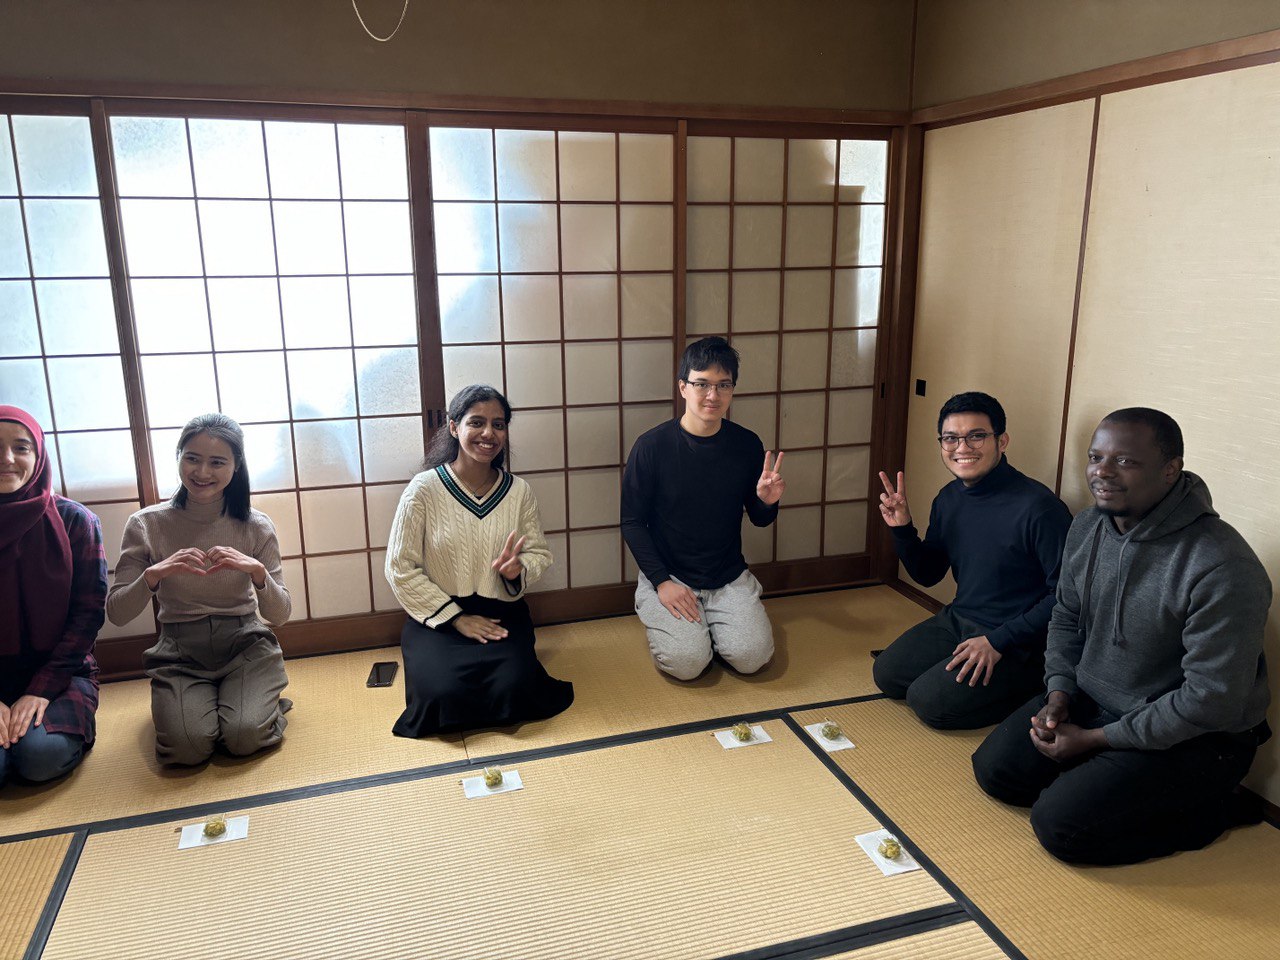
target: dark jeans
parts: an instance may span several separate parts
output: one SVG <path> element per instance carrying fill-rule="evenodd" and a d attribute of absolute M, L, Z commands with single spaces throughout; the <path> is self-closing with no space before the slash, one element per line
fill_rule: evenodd
<path fill-rule="evenodd" d="M 69 772 L 80 762 L 84 754 L 84 738 L 73 735 L 47 732 L 44 727 L 32 725 L 21 739 L 7 749 L 0 748 L 0 785 L 12 773 L 29 782 L 40 783 L 55 779 Z"/>
<path fill-rule="evenodd" d="M 1017 709 L 989 735 L 973 756 L 974 777 L 985 792 L 1004 803 L 1031 808 L 1031 824 L 1041 844 L 1054 856 L 1069 863 L 1102 864 L 1132 863 L 1206 846 L 1232 824 L 1230 795 L 1249 770 L 1260 740 L 1257 734 L 1207 734 L 1163 750 L 1104 750 L 1061 764 L 1038 752 L 1030 740 L 1030 719 L 1044 704 L 1043 692 Z M 1084 727 L 1095 728 L 1117 720 L 1079 693 L 1072 702 L 1070 720 Z"/>
<path fill-rule="evenodd" d="M 908 630 L 877 657 L 873 665 L 873 677 L 879 689 L 893 699 L 904 699 L 924 723 L 938 729 L 972 729 L 999 723 L 1018 704 L 1044 686 L 1043 654 L 1038 652 L 1024 660 L 1013 654 L 1003 656 L 995 666 L 989 685 L 968 686 L 971 674 L 966 675 L 962 684 L 955 681 L 960 666 L 951 671 L 946 670 L 956 646 L 964 640 L 984 634 L 984 628 L 954 614 L 948 606 L 933 617 Z"/>

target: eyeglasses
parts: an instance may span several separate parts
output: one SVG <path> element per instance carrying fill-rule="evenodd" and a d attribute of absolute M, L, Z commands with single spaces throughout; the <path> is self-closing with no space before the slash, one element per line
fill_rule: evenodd
<path fill-rule="evenodd" d="M 994 433 L 979 430 L 963 435 L 945 434 L 938 436 L 937 440 L 944 450 L 956 450 L 962 441 L 971 449 L 976 450 L 982 448 L 988 438 L 995 436 Z"/>
<path fill-rule="evenodd" d="M 700 396 L 705 396 L 714 389 L 720 394 L 732 393 L 734 389 L 735 385 L 732 381 L 726 381 L 712 382 L 700 380 L 693 381 L 681 381 L 690 387 Z"/>

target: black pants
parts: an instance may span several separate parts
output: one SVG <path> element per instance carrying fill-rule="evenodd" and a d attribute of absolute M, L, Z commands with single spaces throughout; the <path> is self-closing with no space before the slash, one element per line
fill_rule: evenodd
<path fill-rule="evenodd" d="M 1016 710 L 989 735 L 972 757 L 977 783 L 991 796 L 1009 804 L 1031 808 L 1031 824 L 1042 845 L 1057 858 L 1070 863 L 1099 864 L 1133 863 L 1183 850 L 1200 849 L 1216 839 L 1232 823 L 1230 795 L 1249 770 L 1259 742 L 1258 734 L 1207 734 L 1163 750 L 1104 750 L 1061 764 L 1041 754 L 1030 740 L 1030 718 L 1041 709 L 1046 699 L 1041 693 Z M 1072 701 L 1070 720 L 1091 729 L 1117 720 L 1079 693 Z"/>
<path fill-rule="evenodd" d="M 968 686 L 972 673 L 966 675 L 962 683 L 955 682 L 960 666 L 951 671 L 946 670 L 956 646 L 964 640 L 984 634 L 984 628 L 954 614 L 948 606 L 936 615 L 908 630 L 877 657 L 873 665 L 873 677 L 879 689 L 894 699 L 904 699 L 924 723 L 938 729 L 972 729 L 999 723 L 1018 704 L 1044 686 L 1043 654 L 1038 653 L 1023 660 L 1012 654 L 1003 656 L 995 666 L 989 685 Z"/>

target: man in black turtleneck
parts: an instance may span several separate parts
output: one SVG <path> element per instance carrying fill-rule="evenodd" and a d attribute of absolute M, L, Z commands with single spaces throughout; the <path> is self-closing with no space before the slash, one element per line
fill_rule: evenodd
<path fill-rule="evenodd" d="M 1042 687 L 1046 635 L 1071 513 L 1050 489 L 1012 468 L 1004 454 L 1009 441 L 1004 410 L 995 397 L 972 391 L 950 398 L 941 410 L 938 424 L 942 463 L 956 477 L 934 499 L 924 540 L 913 525 L 901 471 L 895 486 L 883 472 L 880 511 L 893 534 L 896 551 L 911 578 L 923 586 L 935 585 L 951 570 L 957 585 L 956 599 L 935 616 L 907 631 L 878 657 L 872 671 L 879 689 L 895 699 L 904 698 L 925 724 L 941 729 L 970 729 L 1000 722 L 1013 709 Z"/>

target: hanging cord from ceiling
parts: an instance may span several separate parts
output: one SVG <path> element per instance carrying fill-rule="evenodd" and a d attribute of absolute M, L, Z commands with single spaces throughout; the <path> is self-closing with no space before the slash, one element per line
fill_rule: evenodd
<path fill-rule="evenodd" d="M 380 42 L 386 42 L 391 40 L 399 30 L 403 23 L 408 10 L 409 0 L 404 0 L 404 5 L 399 20 L 391 33 L 384 37 L 378 36 L 372 32 L 366 23 L 357 5 L 357 0 L 351 0 L 352 6 L 362 27 L 371 39 Z"/>

